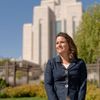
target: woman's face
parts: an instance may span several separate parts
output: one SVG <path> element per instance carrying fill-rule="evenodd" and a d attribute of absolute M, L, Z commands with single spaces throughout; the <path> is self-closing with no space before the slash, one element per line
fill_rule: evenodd
<path fill-rule="evenodd" d="M 69 48 L 68 44 L 66 40 L 63 36 L 58 36 L 56 39 L 56 50 L 59 54 L 63 55 L 64 54 L 68 54 L 69 52 Z"/>

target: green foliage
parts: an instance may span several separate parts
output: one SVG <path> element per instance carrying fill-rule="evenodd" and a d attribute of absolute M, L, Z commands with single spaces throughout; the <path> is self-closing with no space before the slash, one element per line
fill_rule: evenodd
<path fill-rule="evenodd" d="M 17 70 L 16 73 L 16 78 L 21 79 L 21 78 L 25 72 L 22 72 L 22 70 Z"/>
<path fill-rule="evenodd" d="M 38 84 L 28 84 L 14 87 L 10 87 L 3 89 L 1 93 L 0 92 L 0 100 L 1 100 L 1 98 L 5 98 L 9 97 L 10 99 L 8 100 L 15 100 L 11 98 L 18 98 L 18 100 L 20 100 L 20 97 L 23 97 L 22 99 L 24 100 L 26 99 L 23 99 L 25 97 L 35 97 L 38 99 L 32 99 L 35 100 L 42 100 L 43 97 L 43 100 L 46 100 L 47 98 L 46 93 L 44 88 L 44 84 L 42 83 Z M 87 87 L 87 89 L 86 100 L 100 100 L 100 88 L 97 88 L 97 86 L 93 84 L 90 83 L 92 82 L 88 82 Z M 38 97 L 40 98 L 37 98 Z"/>
<path fill-rule="evenodd" d="M 5 80 L 4 81 L 1 77 L 0 80 L 0 90 L 8 86 L 8 85 Z"/>
<path fill-rule="evenodd" d="M 3 65 L 7 62 L 10 62 L 10 58 L 0 58 L 0 66 L 5 66 Z"/>
<path fill-rule="evenodd" d="M 20 97 L 22 98 L 0 98 L 0 100 L 46 100 L 48 99 L 37 97 L 22 97 L 24 98 Z"/>
<path fill-rule="evenodd" d="M 97 86 L 93 84 L 89 83 L 88 84 L 87 91 L 86 100 L 100 100 L 100 88 L 97 88 Z"/>
<path fill-rule="evenodd" d="M 14 87 L 10 87 L 3 89 L 0 96 L 3 97 L 5 94 L 5 97 L 12 97 L 10 98 L 17 97 L 39 97 L 46 98 L 46 92 L 45 94 L 44 84 L 40 83 L 41 84 L 28 84 Z"/>
<path fill-rule="evenodd" d="M 0 98 L 5 98 L 8 96 L 4 93 L 0 92 Z M 0 100 L 1 100 L 2 99 L 0 99 Z"/>
<path fill-rule="evenodd" d="M 97 58 L 100 57 L 100 4 L 96 4 L 94 5 L 89 7 L 85 13 L 83 14 L 82 21 L 79 26 L 75 36 L 75 42 L 78 48 L 78 52 L 80 57 L 81 57 L 88 63 L 92 63 L 96 62 Z"/>

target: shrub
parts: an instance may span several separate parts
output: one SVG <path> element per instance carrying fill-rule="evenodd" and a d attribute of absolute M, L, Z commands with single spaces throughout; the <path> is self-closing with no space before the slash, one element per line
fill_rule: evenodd
<path fill-rule="evenodd" d="M 44 84 L 41 82 L 38 87 L 37 96 L 42 97 L 46 97 L 46 93 L 44 88 Z"/>
<path fill-rule="evenodd" d="M 5 80 L 4 81 L 1 77 L 0 80 L 0 90 L 8 86 L 8 85 Z"/>
<path fill-rule="evenodd" d="M 89 83 L 88 84 L 87 91 L 86 100 L 100 100 L 100 88 L 97 88 L 97 86 L 93 84 Z"/>
<path fill-rule="evenodd" d="M 38 84 L 29 84 L 13 87 L 7 87 L 1 91 L 0 96 L 0 97 L 4 98 L 5 97 L 40 97 L 47 98 L 46 93 L 44 88 L 44 84 L 45 83 L 41 82 Z M 97 88 L 97 86 L 93 84 L 89 83 L 88 84 L 87 89 L 86 100 L 100 100 L 100 88 Z"/>
<path fill-rule="evenodd" d="M 0 98 L 6 98 L 8 96 L 4 93 L 0 92 Z"/>
<path fill-rule="evenodd" d="M 44 89 L 44 85 L 41 83 L 39 84 L 28 84 L 14 87 L 8 87 L 2 90 L 2 96 L 4 94 L 5 95 L 6 93 L 6 97 L 36 97 L 34 96 L 42 97 L 46 97 L 46 94 Z M 2 97 L 1 95 L 0 97 Z"/>

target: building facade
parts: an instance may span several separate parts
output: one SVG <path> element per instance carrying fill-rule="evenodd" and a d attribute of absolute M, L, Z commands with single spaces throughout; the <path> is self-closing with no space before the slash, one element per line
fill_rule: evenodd
<path fill-rule="evenodd" d="M 72 38 L 81 20 L 82 14 L 82 5 L 81 0 L 41 0 L 41 1 L 40 5 L 33 8 L 34 13 L 33 20 L 32 24 L 24 24 L 23 29 L 23 56 L 22 56 L 24 60 L 32 61 L 33 62 L 42 66 L 41 67 L 43 70 L 48 59 L 56 55 L 55 44 L 55 38 L 57 33 L 62 32 L 67 32 Z"/>

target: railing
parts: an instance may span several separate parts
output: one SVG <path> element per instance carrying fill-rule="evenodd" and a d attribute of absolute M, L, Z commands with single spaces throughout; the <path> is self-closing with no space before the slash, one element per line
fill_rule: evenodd
<path fill-rule="evenodd" d="M 92 64 L 87 64 L 87 70 L 88 76 L 88 80 L 94 82 L 92 83 L 97 83 L 98 87 L 100 87 L 100 59 L 96 62 L 98 63 Z"/>
<path fill-rule="evenodd" d="M 21 62 L 17 61 L 15 63 L 15 61 L 10 63 L 6 62 L 4 66 L 0 66 L 0 78 L 2 78 L 6 80 L 6 82 L 10 84 L 11 85 L 15 86 L 16 85 L 28 83 L 31 81 L 33 81 L 40 78 L 38 77 L 41 75 L 42 71 L 39 65 L 26 61 L 19 61 Z"/>
<path fill-rule="evenodd" d="M 35 81 L 33 80 L 39 79 L 39 78 L 43 72 L 42 71 L 40 66 L 36 64 L 28 62 L 29 61 L 22 61 L 18 62 L 6 63 L 5 66 L 0 66 L 0 78 L 2 78 L 6 80 L 6 82 L 7 82 L 12 85 L 16 85 L 20 84 L 29 83 L 31 81 Z M 87 70 L 88 76 L 88 80 L 93 82 L 95 83 L 96 81 L 99 88 L 100 86 L 100 62 L 98 59 L 97 63 L 93 64 L 87 64 Z"/>

